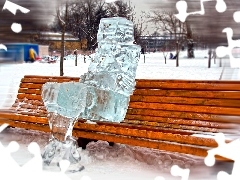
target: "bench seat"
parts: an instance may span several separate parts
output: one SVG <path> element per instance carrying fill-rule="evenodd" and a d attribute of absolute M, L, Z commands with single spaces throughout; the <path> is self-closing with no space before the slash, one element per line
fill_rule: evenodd
<path fill-rule="evenodd" d="M 180 80 L 158 80 L 136 79 L 136 89 L 131 97 L 127 113 L 123 122 L 118 123 L 98 121 L 94 123 L 81 119 L 74 125 L 73 136 L 81 138 L 85 138 L 132 145 L 188 154 L 203 157 L 207 156 L 207 150 L 218 146 L 215 140 L 206 136 L 212 136 L 213 133 L 222 132 L 231 137 L 238 137 L 240 119 L 240 81 Z M 20 83 L 17 97 L 15 102 L 9 110 L 0 112 L 0 124 L 8 123 L 10 126 L 47 132 L 50 131 L 47 118 L 47 112 L 41 97 L 41 88 L 44 83 L 49 82 L 60 82 L 79 81 L 79 78 L 75 77 L 41 76 L 27 75 L 22 78 Z M 218 159 L 224 159 L 219 156 Z"/>

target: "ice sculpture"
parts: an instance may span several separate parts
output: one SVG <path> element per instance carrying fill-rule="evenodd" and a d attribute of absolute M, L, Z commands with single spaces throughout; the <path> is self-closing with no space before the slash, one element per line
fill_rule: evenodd
<path fill-rule="evenodd" d="M 125 117 L 129 102 L 130 95 L 132 94 L 135 86 L 135 79 L 137 66 L 140 55 L 140 46 L 134 44 L 134 32 L 133 23 L 125 18 L 117 17 L 112 18 L 105 18 L 101 19 L 97 36 L 98 46 L 95 56 L 89 67 L 88 72 L 81 76 L 79 82 L 54 83 L 50 82 L 43 85 L 42 90 L 42 98 L 48 112 L 48 119 L 51 132 L 51 136 L 49 144 L 46 146 L 43 155 L 44 164 L 49 164 L 53 162 L 57 163 L 62 159 L 66 159 L 70 161 L 72 165 L 78 165 L 81 157 L 77 151 L 76 142 L 72 136 L 72 130 L 76 121 L 80 118 L 93 121 L 98 120 L 116 122 L 121 122 Z M 77 166 L 74 166 L 75 171 Z"/>

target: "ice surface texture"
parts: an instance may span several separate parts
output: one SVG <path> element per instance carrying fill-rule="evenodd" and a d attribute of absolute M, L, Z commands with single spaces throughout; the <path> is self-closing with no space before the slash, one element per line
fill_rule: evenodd
<path fill-rule="evenodd" d="M 75 144 L 75 143 L 72 137 L 72 130 L 74 125 L 78 118 L 89 120 L 99 120 L 115 122 L 121 122 L 125 117 L 129 102 L 130 96 L 133 92 L 135 85 L 136 70 L 140 56 L 140 46 L 134 44 L 134 30 L 132 22 L 120 17 L 115 17 L 111 18 L 105 18 L 101 19 L 97 36 L 98 42 L 98 47 L 94 58 L 90 64 L 88 70 L 88 72 L 81 76 L 79 82 L 75 82 L 55 83 L 49 82 L 43 85 L 42 90 L 42 98 L 48 112 L 48 119 L 52 137 L 43 154 L 46 164 L 50 164 L 52 160 L 56 157 L 56 152 L 64 148 L 64 153 L 58 154 L 58 159 L 68 159 L 72 163 L 78 162 L 80 156 L 76 155 L 76 148 L 73 146 L 69 146 L 69 144 Z"/>

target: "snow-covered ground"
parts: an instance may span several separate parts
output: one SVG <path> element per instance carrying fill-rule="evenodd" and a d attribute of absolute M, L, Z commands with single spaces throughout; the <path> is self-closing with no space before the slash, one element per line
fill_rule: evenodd
<path fill-rule="evenodd" d="M 192 156 L 188 156 L 145 148 L 135 147 L 120 144 L 116 144 L 112 147 L 103 141 L 89 143 L 86 150 L 79 149 L 82 159 L 82 164 L 86 167 L 83 171 L 66 175 L 73 180 L 86 180 L 89 178 L 93 180 L 120 180 L 124 179 L 129 180 L 161 180 L 160 176 L 165 177 L 166 180 L 178 180 L 182 177 L 173 177 L 170 173 L 170 169 L 173 164 L 177 164 L 184 168 L 190 168 L 190 175 L 189 180 L 198 179 L 217 179 L 217 173 L 221 170 L 227 170 L 231 173 L 232 164 L 224 163 L 220 163 L 211 168 L 205 166 L 203 160 Z M 145 62 L 142 54 L 137 71 L 137 78 L 152 79 L 200 79 L 217 80 L 221 79 L 228 80 L 235 80 L 239 79 L 238 68 L 230 68 L 229 60 L 223 60 L 222 67 L 219 67 L 219 59 L 217 59 L 215 65 L 213 60 L 211 68 L 207 68 L 208 64 L 207 51 L 195 51 L 196 59 L 186 59 L 186 52 L 181 52 L 180 56 L 179 67 L 176 67 L 176 61 L 167 59 L 167 64 L 164 63 L 164 59 L 162 53 L 153 53 L 145 55 Z M 0 64 L 0 109 L 8 108 L 15 100 L 20 80 L 24 75 L 59 75 L 59 62 L 54 64 L 40 63 L 26 63 L 16 64 L 12 63 L 6 64 Z M 11 156 L 22 166 L 27 163 L 33 156 L 26 148 L 32 141 L 37 142 L 42 150 L 48 140 L 48 134 L 40 132 L 18 129 L 14 129 L 7 129 L 0 133 L 0 142 L 5 146 L 12 141 L 17 141 L 20 145 L 20 149 Z M 87 63 L 84 63 L 82 56 L 78 60 L 78 66 L 75 66 L 74 60 L 68 60 L 64 61 L 64 75 L 78 77 L 87 71 L 90 59 L 87 59 Z M 2 163 L 0 158 L 0 164 Z M 0 178 L 2 178 L 0 172 Z"/>

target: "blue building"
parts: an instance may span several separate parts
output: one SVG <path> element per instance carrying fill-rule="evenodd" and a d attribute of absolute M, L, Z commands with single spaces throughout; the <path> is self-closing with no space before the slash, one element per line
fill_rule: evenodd
<path fill-rule="evenodd" d="M 27 62 L 29 58 L 29 49 L 32 48 L 36 51 L 37 54 L 39 54 L 39 48 L 38 44 L 24 43 L 7 43 L 3 44 L 7 47 L 7 51 L 0 49 L 0 61 L 9 62 Z"/>

